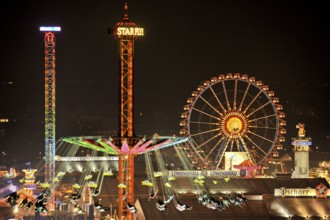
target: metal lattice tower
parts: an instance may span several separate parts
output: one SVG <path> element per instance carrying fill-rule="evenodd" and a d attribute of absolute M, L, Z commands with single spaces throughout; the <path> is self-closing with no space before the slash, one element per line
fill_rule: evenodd
<path fill-rule="evenodd" d="M 55 137 L 55 83 L 56 75 L 55 66 L 55 36 L 54 31 L 60 31 L 60 27 L 40 27 L 40 31 L 44 31 L 45 56 L 45 182 L 51 183 L 55 176 L 55 142 L 56 144 Z M 53 210 L 53 206 L 52 202 L 50 206 Z"/>
<path fill-rule="evenodd" d="M 117 23 L 114 32 L 114 37 L 118 40 L 119 54 L 119 76 L 120 80 L 119 109 L 119 135 L 121 142 L 125 139 L 130 147 L 135 144 L 134 123 L 133 92 L 133 75 L 134 67 L 133 69 L 134 57 L 134 40 L 139 36 L 143 36 L 143 28 L 137 28 L 134 22 L 128 20 L 128 7 L 126 2 L 124 8 L 125 11 L 123 21 Z M 127 205 L 134 205 L 134 160 L 135 154 L 127 154 L 119 154 L 119 171 L 118 182 L 126 186 L 126 188 L 119 188 L 118 193 L 118 208 L 120 218 L 132 219 L 133 215 L 127 209 Z"/>
<path fill-rule="evenodd" d="M 136 136 L 134 132 L 134 122 L 133 118 L 134 112 L 133 104 L 134 94 L 133 90 L 134 56 L 134 40 L 139 36 L 144 36 L 144 29 L 136 26 L 134 22 L 129 21 L 127 12 L 128 7 L 126 2 L 124 7 L 125 11 L 123 20 L 115 25 L 113 34 L 118 41 L 119 53 L 119 86 L 120 90 L 119 99 L 119 129 L 118 136 L 106 137 L 97 136 L 61 138 L 62 141 L 72 144 L 118 156 L 118 212 L 120 220 L 133 220 L 136 209 L 135 205 L 134 180 L 134 160 L 135 156 L 153 151 L 187 141 L 187 138 L 167 137 L 161 137 L 154 135 L 151 139 L 144 136 Z"/>
<path fill-rule="evenodd" d="M 136 26 L 134 22 L 130 22 L 128 18 L 128 12 L 127 14 L 128 7 L 126 2 L 125 7 L 125 11 L 124 18 L 122 22 L 117 23 L 115 31 L 115 36 L 118 40 L 120 69 L 119 73 L 120 81 L 120 99 L 119 107 L 120 105 L 119 114 L 120 119 L 119 124 L 119 133 L 120 137 L 134 137 L 134 122 L 133 99 L 133 72 L 134 44 L 134 40 L 138 37 L 134 34 L 126 31 L 131 29 L 135 30 Z"/>

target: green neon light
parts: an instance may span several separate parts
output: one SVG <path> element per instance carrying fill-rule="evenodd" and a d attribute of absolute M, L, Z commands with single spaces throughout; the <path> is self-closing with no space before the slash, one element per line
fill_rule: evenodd
<path fill-rule="evenodd" d="M 106 144 L 105 143 L 101 144 L 99 140 L 101 140 L 102 139 L 98 139 L 96 142 L 103 146 L 101 147 L 95 144 L 89 143 L 83 140 L 79 137 L 75 137 L 73 138 L 63 138 L 62 141 L 82 147 L 98 151 L 113 155 L 117 155 L 117 152 L 108 146 L 108 145 L 105 147 Z"/>
<path fill-rule="evenodd" d="M 106 149 L 109 153 L 110 154 L 112 154 L 117 155 L 118 153 L 111 147 L 106 143 L 102 141 L 102 138 L 99 139 L 98 138 L 96 142 L 98 143 Z"/>

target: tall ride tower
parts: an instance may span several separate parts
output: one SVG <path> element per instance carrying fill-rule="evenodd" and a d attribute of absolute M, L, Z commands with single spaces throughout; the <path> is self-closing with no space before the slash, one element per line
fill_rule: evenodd
<path fill-rule="evenodd" d="M 55 176 L 55 140 L 55 78 L 56 74 L 55 67 L 55 32 L 61 31 L 61 27 L 40 27 L 40 31 L 44 32 L 45 56 L 45 181 L 50 183 L 52 189 L 52 182 Z M 50 209 L 53 210 L 54 208 L 54 202 L 50 202 Z"/>
<path fill-rule="evenodd" d="M 113 34 L 118 41 L 119 53 L 119 81 L 120 85 L 119 104 L 119 131 L 117 136 L 104 136 L 71 137 L 61 139 L 62 141 L 113 155 L 118 155 L 118 212 L 120 220 L 132 220 L 137 210 L 135 206 L 134 179 L 134 160 L 135 156 L 175 145 L 187 141 L 187 138 L 174 137 L 167 137 L 155 135 L 149 139 L 144 136 L 136 136 L 134 132 L 134 124 L 133 117 L 134 113 L 133 102 L 133 86 L 134 40 L 139 36 L 144 36 L 144 29 L 136 26 L 134 22 L 129 21 L 128 16 L 128 7 L 125 2 L 124 11 L 124 19 L 116 24 Z"/>
<path fill-rule="evenodd" d="M 293 147 L 294 157 L 295 155 L 295 161 L 294 165 L 295 165 L 293 178 L 309 178 L 309 160 L 310 146 L 312 145 L 311 138 L 307 137 L 305 137 L 305 128 L 304 130 L 305 125 L 302 123 L 300 123 L 295 127 L 298 128 L 298 137 L 293 139 L 292 143 Z"/>
<path fill-rule="evenodd" d="M 144 36 L 144 28 L 138 28 L 134 22 L 129 21 L 128 16 L 128 6 L 125 2 L 124 11 L 125 9 L 124 17 L 122 22 L 118 22 L 114 30 L 114 37 L 118 40 L 119 54 L 119 70 L 120 83 L 119 120 L 119 135 L 122 137 L 134 137 L 134 124 L 133 117 L 134 119 L 133 102 L 133 90 L 134 54 L 134 40 L 139 36 Z"/>
<path fill-rule="evenodd" d="M 139 36 L 144 36 L 144 29 L 137 27 L 134 22 L 129 21 L 128 14 L 128 6 L 125 2 L 124 9 L 124 19 L 116 24 L 113 34 L 118 41 L 119 53 L 119 77 L 120 81 L 119 106 L 119 137 L 116 145 L 127 145 L 128 149 L 131 149 L 138 142 L 139 138 L 135 137 L 134 128 L 133 88 L 134 58 L 134 40 Z M 134 204 L 134 158 L 136 154 L 132 153 L 119 153 L 119 161 L 118 170 L 119 168 L 118 180 L 120 184 L 118 192 L 118 210 L 120 219 L 133 219 L 133 215 L 128 209 L 128 207 Z"/>

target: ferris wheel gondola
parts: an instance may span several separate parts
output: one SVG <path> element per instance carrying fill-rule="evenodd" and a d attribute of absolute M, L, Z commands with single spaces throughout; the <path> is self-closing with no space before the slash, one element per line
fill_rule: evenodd
<path fill-rule="evenodd" d="M 281 142 L 286 141 L 283 136 L 286 132 L 284 119 L 285 115 L 282 111 L 283 107 L 279 103 L 279 99 L 275 97 L 274 91 L 269 90 L 269 86 L 245 74 L 244 75 L 227 73 L 229 74 L 212 77 L 210 81 L 206 81 L 197 87 L 197 91 L 192 92 L 192 96 L 186 100 L 188 104 L 184 106 L 184 111 L 181 116 L 184 120 L 179 123 L 182 127 L 179 134 L 191 137 L 195 144 L 190 146 L 187 155 L 192 158 L 192 162 L 200 169 L 211 167 L 218 169 L 224 167 L 224 158 L 227 152 L 245 152 L 248 158 L 258 165 L 262 162 L 273 152 L 272 156 L 276 155 L 277 150 L 282 148 Z M 203 158 L 197 158 L 197 156 L 203 155 Z"/>

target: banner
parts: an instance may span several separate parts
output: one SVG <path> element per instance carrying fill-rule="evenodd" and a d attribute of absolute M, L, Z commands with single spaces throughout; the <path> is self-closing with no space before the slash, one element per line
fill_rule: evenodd
<path fill-rule="evenodd" d="M 321 183 L 315 188 L 309 188 L 311 187 L 305 188 L 285 188 L 283 187 L 278 189 L 274 189 L 274 196 L 291 197 L 315 197 L 322 198 L 327 197 L 327 187 Z"/>
<path fill-rule="evenodd" d="M 179 177 L 199 177 L 197 176 L 212 177 L 224 178 L 227 177 L 239 177 L 247 175 L 245 174 L 247 173 L 243 170 L 239 171 L 241 170 L 172 170 L 168 171 L 168 176 Z"/>

